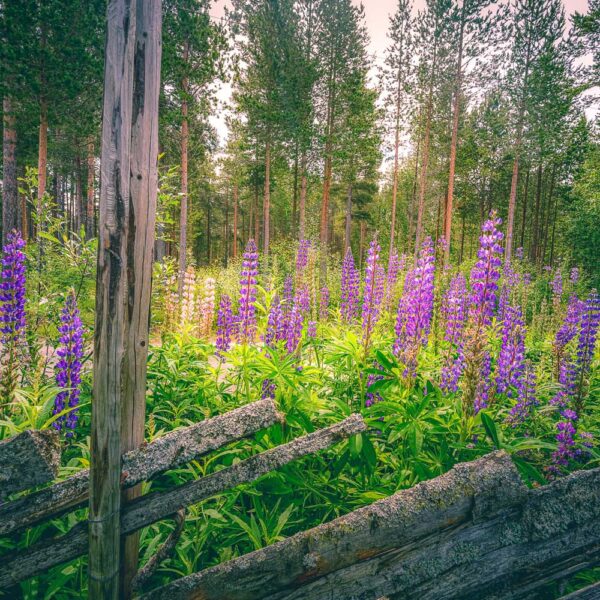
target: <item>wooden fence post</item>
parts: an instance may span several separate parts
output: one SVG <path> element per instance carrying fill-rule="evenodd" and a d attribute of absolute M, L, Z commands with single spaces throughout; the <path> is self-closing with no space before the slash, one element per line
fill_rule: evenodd
<path fill-rule="evenodd" d="M 105 51 L 104 93 L 100 176 L 101 182 L 98 233 L 98 250 L 92 417 L 89 519 L 89 597 L 95 600 L 117 600 L 119 591 L 120 537 L 121 415 L 122 374 L 127 336 L 127 249 L 129 226 L 130 149 L 132 122 L 133 65 L 136 24 L 135 0 L 110 0 L 107 9 L 107 29 Z"/>
<path fill-rule="evenodd" d="M 123 399 L 121 417 L 121 450 L 125 452 L 138 448 L 144 440 L 147 364 L 152 267 L 155 234 L 156 208 L 158 181 L 158 104 L 160 88 L 161 46 L 161 0 L 136 0 L 136 22 L 131 143 L 130 221 L 135 225 L 129 229 L 127 276 L 128 295 L 128 337 L 125 352 L 125 365 L 123 373 Z M 131 594 L 131 584 L 138 571 L 139 531 L 123 539 L 121 574 L 121 598 L 129 598 Z M 125 491 L 123 495 L 124 502 L 141 495 L 141 484 Z"/>

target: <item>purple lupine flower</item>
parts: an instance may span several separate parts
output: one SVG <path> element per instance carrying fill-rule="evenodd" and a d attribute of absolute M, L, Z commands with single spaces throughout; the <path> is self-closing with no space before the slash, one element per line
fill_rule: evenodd
<path fill-rule="evenodd" d="M 287 276 L 284 282 L 283 293 L 283 310 L 285 314 L 288 314 L 292 307 L 293 301 L 293 295 L 294 285 L 292 276 Z"/>
<path fill-rule="evenodd" d="M 576 392 L 577 382 L 577 369 L 575 364 L 569 356 L 565 356 L 561 363 L 558 376 L 559 390 L 554 397 L 550 399 L 550 404 L 562 407 L 566 407 L 574 397 Z"/>
<path fill-rule="evenodd" d="M 502 340 L 500 353 L 498 358 L 496 384 L 498 392 L 505 393 L 511 398 L 515 393 L 519 395 L 522 390 L 525 367 L 525 341 L 526 329 L 520 307 L 510 305 L 505 308 L 505 314 L 502 326 Z"/>
<path fill-rule="evenodd" d="M 269 378 L 262 381 L 261 392 L 261 399 L 265 400 L 266 399 L 274 399 L 276 393 L 277 387 L 276 383 L 272 382 Z"/>
<path fill-rule="evenodd" d="M 491 357 L 489 352 L 485 352 L 482 361 L 480 375 L 476 390 L 474 401 L 474 414 L 477 414 L 481 410 L 487 407 L 489 403 L 490 382 L 491 368 Z"/>
<path fill-rule="evenodd" d="M 513 269 L 511 263 L 505 263 L 503 274 L 503 282 L 498 304 L 498 315 L 501 320 L 504 319 L 505 309 L 509 305 L 511 297 L 511 293 L 520 282 L 520 277 L 518 272 Z"/>
<path fill-rule="evenodd" d="M 286 349 L 289 354 L 293 354 L 297 349 L 301 340 L 304 321 L 304 315 L 298 302 L 296 300 L 290 312 L 286 328 Z"/>
<path fill-rule="evenodd" d="M 341 314 L 344 321 L 349 322 L 356 318 L 358 312 L 359 300 L 360 275 L 355 265 L 351 249 L 348 248 L 342 265 L 341 288 Z"/>
<path fill-rule="evenodd" d="M 419 346 L 426 345 L 430 329 L 433 312 L 434 292 L 435 261 L 433 243 L 430 237 L 423 242 L 415 267 L 410 270 L 406 277 L 403 294 L 399 302 L 395 329 L 396 337 L 393 350 L 397 356 L 401 356 L 405 364 L 407 375 L 414 376 L 416 367 L 416 359 Z"/>
<path fill-rule="evenodd" d="M 524 257 L 524 248 L 522 247 L 518 247 L 515 251 L 515 257 L 520 260 L 522 260 Z"/>
<path fill-rule="evenodd" d="M 267 347 L 273 348 L 278 340 L 278 333 L 282 328 L 283 315 L 279 298 L 277 295 L 272 299 L 267 321 L 267 326 L 264 338 L 264 342 Z"/>
<path fill-rule="evenodd" d="M 241 343 L 246 343 L 252 341 L 254 337 L 256 329 L 256 311 L 255 306 L 257 290 L 258 262 L 258 253 L 256 243 L 251 239 L 248 243 L 243 258 L 242 269 L 240 283 L 240 296 L 238 326 L 239 324 L 238 335 Z"/>
<path fill-rule="evenodd" d="M 296 274 L 297 278 L 301 278 L 308 264 L 308 255 L 311 244 L 310 240 L 300 240 L 296 260 Z"/>
<path fill-rule="evenodd" d="M 567 467 L 570 461 L 575 458 L 576 451 L 575 444 L 577 414 L 572 411 L 568 411 L 568 413 L 563 415 L 564 419 L 557 422 L 556 427 L 557 431 L 556 438 L 558 445 L 557 450 L 552 454 L 553 465 L 550 471 L 556 475 L 560 474 L 562 468 Z"/>
<path fill-rule="evenodd" d="M 57 385 L 62 391 L 56 395 L 53 414 L 58 414 L 68 407 L 73 409 L 68 414 L 57 418 L 53 424 L 58 431 L 66 425 L 67 431 L 67 437 L 71 437 L 76 426 L 78 417 L 76 408 L 79 402 L 83 351 L 83 337 L 84 331 L 74 291 L 70 291 L 66 298 L 65 304 L 61 312 L 61 324 L 58 328 L 60 335 L 59 342 L 56 353 L 59 359 L 55 367 L 55 377 Z"/>
<path fill-rule="evenodd" d="M 573 267 L 570 272 L 570 282 L 572 286 L 575 286 L 578 282 L 580 273 L 578 267 Z"/>
<path fill-rule="evenodd" d="M 458 391 L 458 383 L 464 368 L 464 354 L 462 344 L 458 344 L 456 355 L 448 353 L 442 367 L 440 388 L 446 393 L 453 393 Z"/>
<path fill-rule="evenodd" d="M 379 392 L 372 392 L 368 391 L 369 389 L 374 383 L 383 379 L 383 375 L 373 373 L 369 373 L 367 380 L 367 391 L 365 395 L 365 407 L 371 406 L 375 403 L 383 400 Z M 382 368 L 380 364 L 376 362 L 374 366 L 382 371 Z"/>
<path fill-rule="evenodd" d="M 329 289 L 326 285 L 321 288 L 320 292 L 319 313 L 319 317 L 321 321 L 326 321 L 328 317 L 329 309 L 330 297 L 330 293 Z"/>
<path fill-rule="evenodd" d="M 307 330 L 307 337 L 313 339 L 317 337 L 317 322 L 313 320 L 308 321 Z"/>
<path fill-rule="evenodd" d="M 450 282 L 448 290 L 444 297 L 441 308 L 442 315 L 445 325 L 445 332 L 444 339 L 448 342 L 459 345 L 465 325 L 467 310 L 467 298 L 466 281 L 462 272 L 454 276 Z"/>
<path fill-rule="evenodd" d="M 372 332 L 372 331 L 378 320 L 383 297 L 384 285 L 384 272 L 383 268 L 379 263 L 379 257 L 380 247 L 376 240 L 373 240 L 370 245 L 367 258 L 365 272 L 365 284 L 362 311 L 362 322 L 364 339 L 367 346 Z"/>
<path fill-rule="evenodd" d="M 223 294 L 220 299 L 217 317 L 216 350 L 217 356 L 222 357 L 222 353 L 228 351 L 230 347 L 235 328 L 235 321 L 232 309 L 231 299 L 228 294 Z"/>
<path fill-rule="evenodd" d="M 550 285 L 553 295 L 553 304 L 556 305 L 560 304 L 561 299 L 563 291 L 563 282 L 561 270 L 557 269 L 552 280 L 551 279 Z"/>
<path fill-rule="evenodd" d="M 386 277 L 385 296 L 385 305 L 388 309 L 393 298 L 400 268 L 400 261 L 396 250 L 393 250 L 389 258 Z"/>
<path fill-rule="evenodd" d="M 299 310 L 301 311 L 304 316 L 308 315 L 310 312 L 310 291 L 308 285 L 302 285 L 298 291 L 297 291 L 294 303 L 298 305 Z"/>
<path fill-rule="evenodd" d="M 502 263 L 500 256 L 503 251 L 501 244 L 504 235 L 497 229 L 502 221 L 492 212 L 489 220 L 484 223 L 480 240 L 480 247 L 478 253 L 478 260 L 471 272 L 470 279 L 472 291 L 470 311 L 471 318 L 480 326 L 489 324 L 494 314 L 496 303 L 496 292 L 498 288 L 497 283 L 500 277 L 499 267 Z"/>
<path fill-rule="evenodd" d="M 576 336 L 579 326 L 584 305 L 574 293 L 570 299 L 567 309 L 567 313 L 564 321 L 560 328 L 556 333 L 554 345 L 555 349 L 564 349 L 572 339 Z"/>
<path fill-rule="evenodd" d="M 510 424 L 514 427 L 525 424 L 530 418 L 536 406 L 539 405 L 536 394 L 536 376 L 534 368 L 530 361 L 526 361 L 524 383 L 519 390 L 518 402 L 511 408 L 510 413 L 506 420 Z"/>
<path fill-rule="evenodd" d="M 8 345 L 14 344 L 20 341 L 24 333 L 26 323 L 25 310 L 25 288 L 26 284 L 25 265 L 25 255 L 23 251 L 25 243 L 19 232 L 13 230 L 7 237 L 7 243 L 3 249 L 4 254 L 2 260 L 2 280 L 0 284 L 0 330 L 3 344 Z"/>
<path fill-rule="evenodd" d="M 581 383 L 586 375 L 590 368 L 594 354 L 600 323 L 600 298 L 594 289 L 590 294 L 583 305 L 580 323 L 580 329 L 577 347 L 577 369 Z M 579 390 L 580 394 L 582 390 Z"/>

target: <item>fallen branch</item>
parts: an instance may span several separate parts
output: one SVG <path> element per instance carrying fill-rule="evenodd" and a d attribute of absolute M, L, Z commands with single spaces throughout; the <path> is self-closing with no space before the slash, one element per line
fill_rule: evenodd
<path fill-rule="evenodd" d="M 51 430 L 33 431 L 29 430 L 23 432 L 16 436 L 0 442 L 0 499 L 12 493 L 25 490 L 53 480 L 56 476 L 60 462 L 60 445 L 58 432 Z"/>
<path fill-rule="evenodd" d="M 127 488 L 154 477 L 159 474 L 187 463 L 229 443 L 251 435 L 277 422 L 282 422 L 282 417 L 272 400 L 262 400 L 214 417 L 188 427 L 177 429 L 123 456 L 122 486 Z M 75 475 L 46 489 L 0 505 L 0 536 L 5 536 L 63 514 L 84 505 L 88 498 L 89 470 L 83 470 Z"/>
<path fill-rule="evenodd" d="M 248 483 L 298 458 L 327 448 L 339 441 L 365 430 L 366 426 L 361 416 L 354 414 L 341 422 L 261 453 L 205 477 L 162 492 L 157 492 L 138 498 L 124 508 L 121 521 L 121 534 L 126 535 L 165 518 L 190 505 L 194 504 L 244 483 Z M 57 565 L 83 555 L 87 551 L 88 531 L 87 522 L 81 522 L 63 536 L 32 547 L 21 553 L 5 558 L 0 567 L 0 589 L 26 579 Z"/>

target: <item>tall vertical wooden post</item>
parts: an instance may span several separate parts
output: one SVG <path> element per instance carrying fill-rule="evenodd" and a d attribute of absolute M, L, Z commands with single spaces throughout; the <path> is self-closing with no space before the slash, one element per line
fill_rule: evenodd
<path fill-rule="evenodd" d="M 130 225 L 128 232 L 127 297 L 128 338 L 125 353 L 125 367 L 123 373 L 123 398 L 121 416 L 121 451 L 126 452 L 140 446 L 144 439 L 146 381 L 153 254 L 154 249 L 158 179 L 158 105 L 160 86 L 161 46 L 161 0 L 136 0 L 137 4 L 131 142 Z M 129 598 L 131 593 L 131 582 L 137 572 L 138 562 L 139 532 L 124 538 L 122 547 L 121 598 Z M 125 491 L 123 500 L 127 501 L 140 495 L 141 485 Z"/>
<path fill-rule="evenodd" d="M 107 31 L 105 51 L 104 94 L 101 152 L 101 178 L 98 234 L 99 240 L 98 251 L 91 446 L 90 498 L 89 507 L 89 597 L 95 600 L 107 599 L 116 600 L 119 593 L 121 476 L 121 403 L 125 349 L 128 337 L 127 292 L 127 258 L 130 221 L 130 155 L 133 87 L 133 64 L 135 37 L 135 0 L 109 0 L 107 12 Z"/>

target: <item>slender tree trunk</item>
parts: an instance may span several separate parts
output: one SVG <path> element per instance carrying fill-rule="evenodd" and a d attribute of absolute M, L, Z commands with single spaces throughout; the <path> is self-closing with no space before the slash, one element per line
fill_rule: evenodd
<path fill-rule="evenodd" d="M 436 71 L 437 51 L 437 38 L 434 46 L 427 105 L 427 112 L 424 138 L 422 159 L 419 188 L 419 198 L 417 216 L 414 255 L 418 253 L 423 235 L 423 217 L 426 189 L 426 183 L 428 163 L 433 102 L 433 90 Z"/>
<path fill-rule="evenodd" d="M 15 117 L 13 111 L 12 100 L 8 97 L 4 97 L 3 102 L 3 170 L 2 193 L 2 245 L 7 244 L 7 235 L 14 229 L 19 229 L 18 217 L 19 211 L 19 200 L 17 176 L 16 151 L 17 134 Z M 26 240 L 26 229 L 21 225 L 22 234 Z"/>
<path fill-rule="evenodd" d="M 237 181 L 234 183 L 233 192 L 234 213 L 233 216 L 233 250 L 232 254 L 234 259 L 238 258 L 237 257 L 238 241 L 238 199 L 239 189 Z"/>
<path fill-rule="evenodd" d="M 182 106 L 181 138 L 180 142 L 181 146 L 181 188 L 180 221 L 179 252 L 179 293 L 181 294 L 183 289 L 185 273 L 187 266 L 187 231 L 188 209 L 188 142 L 189 138 L 188 111 L 189 79 L 186 75 L 182 81 L 182 91 L 183 95 Z M 189 60 L 189 43 L 187 38 L 184 43 L 183 56 L 183 60 L 186 65 Z"/>
<path fill-rule="evenodd" d="M 81 217 L 83 204 L 83 178 L 81 161 L 81 157 L 78 152 L 76 158 L 76 190 L 74 206 L 74 231 L 78 234 L 81 227 L 82 221 Z"/>
<path fill-rule="evenodd" d="M 254 240 L 259 248 L 260 234 L 260 221 L 258 216 L 259 212 L 259 192 L 258 181 L 255 185 L 254 204 L 254 216 L 253 220 L 254 230 Z"/>
<path fill-rule="evenodd" d="M 446 206 L 444 221 L 444 236 L 445 240 L 444 253 L 444 266 L 448 266 L 450 256 L 451 234 L 453 207 L 453 201 L 455 172 L 458 136 L 460 109 L 460 99 L 462 88 L 462 70 L 463 44 L 465 21 L 465 9 L 467 0 L 463 0 L 460 29 L 457 64 L 456 81 L 454 96 L 454 102 L 450 156 L 448 187 Z"/>
<path fill-rule="evenodd" d="M 388 266 L 391 265 L 393 254 L 395 241 L 396 225 L 398 182 L 399 158 L 400 128 L 400 108 L 401 104 L 402 88 L 404 81 L 402 74 L 401 66 L 398 67 L 395 111 L 394 149 L 393 179 L 392 188 L 392 203 L 391 212 L 390 235 L 390 241 L 388 257 Z M 402 48 L 403 38 L 401 40 L 400 53 Z"/>
<path fill-rule="evenodd" d="M 212 258 L 212 254 L 211 250 L 212 246 L 212 213 L 210 201 L 207 206 L 207 263 L 210 264 Z"/>
<path fill-rule="evenodd" d="M 86 235 L 87 239 L 91 239 L 94 235 L 94 201 L 95 197 L 94 182 L 95 161 L 94 152 L 94 145 L 93 140 L 89 139 L 87 146 L 87 184 L 86 207 Z"/>
<path fill-rule="evenodd" d="M 366 232 L 366 225 L 364 220 L 360 220 L 360 227 L 359 250 L 359 258 L 358 256 L 359 268 L 362 270 L 363 257 L 365 244 Z"/>
<path fill-rule="evenodd" d="M 553 265 L 554 261 L 555 234 L 558 214 L 559 202 L 556 200 L 553 219 L 551 239 L 550 256 L 549 260 L 551 265 Z"/>
<path fill-rule="evenodd" d="M 415 156 L 415 161 L 412 190 L 409 208 L 408 223 L 408 235 L 407 252 L 410 252 L 410 245 L 414 237 L 414 231 L 415 209 L 417 193 L 419 166 L 419 162 L 421 146 L 421 136 L 419 131 Z"/>
<path fill-rule="evenodd" d="M 265 177 L 264 190 L 263 213 L 263 252 L 266 257 L 269 253 L 270 235 L 270 181 L 271 159 L 271 142 L 268 138 L 265 147 Z"/>
<path fill-rule="evenodd" d="M 350 246 L 351 234 L 352 209 L 353 186 L 351 182 L 348 186 L 346 200 L 345 224 L 344 256 Z"/>
<path fill-rule="evenodd" d="M 298 236 L 299 240 L 303 240 L 305 237 L 305 228 L 306 206 L 307 184 L 307 161 L 306 154 L 304 151 L 301 158 L 301 177 L 299 203 L 299 217 Z"/>
<path fill-rule="evenodd" d="M 127 279 L 130 185 L 130 156 L 132 121 L 133 70 L 136 21 L 136 11 L 128 0 L 111 0 L 107 12 L 107 29 L 103 107 L 100 218 L 96 296 L 96 318 L 94 352 L 94 381 L 92 409 L 89 521 L 89 572 L 88 597 L 92 600 L 115 600 L 119 597 L 121 478 L 121 443 L 123 399 L 122 392 L 125 380 L 126 345 L 129 333 L 127 314 L 128 283 Z"/>
<path fill-rule="evenodd" d="M 42 199 L 46 191 L 47 175 L 47 154 L 48 132 L 48 112 L 46 99 L 42 98 L 40 102 L 40 115 L 38 153 L 38 175 L 37 206 L 38 231 L 41 229 Z"/>
<path fill-rule="evenodd" d="M 553 164 L 550 181 L 550 185 L 548 193 L 547 207 L 544 227 L 543 230 L 543 245 L 541 255 L 541 263 L 544 264 L 548 243 L 548 238 L 550 226 L 551 215 L 553 211 L 554 193 L 556 174 L 556 165 Z"/>
<path fill-rule="evenodd" d="M 523 125 L 526 93 L 528 81 L 531 41 L 532 40 L 528 40 L 525 64 L 525 72 L 523 82 L 522 93 L 518 117 L 516 138 L 514 152 L 514 159 L 508 210 L 505 249 L 505 262 L 509 263 L 511 259 L 512 255 L 514 220 L 519 170 L 519 162 L 522 143 Z"/>
<path fill-rule="evenodd" d="M 462 218 L 461 233 L 460 254 L 459 260 L 459 264 L 462 264 L 463 261 L 464 251 L 465 231 L 466 217 L 464 213 L 463 212 Z"/>
<path fill-rule="evenodd" d="M 229 255 L 229 192 L 227 192 L 225 202 L 225 209 L 224 230 L 223 234 L 224 244 L 224 265 L 226 269 L 228 265 Z"/>
<path fill-rule="evenodd" d="M 524 249 L 524 244 L 526 221 L 527 209 L 528 197 L 528 193 L 530 174 L 530 169 L 527 169 L 525 181 L 523 200 L 523 207 L 521 228 L 520 239 L 520 247 Z"/>
<path fill-rule="evenodd" d="M 295 236 L 297 229 L 296 230 L 297 222 L 297 214 L 298 192 L 299 166 L 298 141 L 295 145 L 294 168 L 293 190 L 292 211 L 291 236 Z"/>
<path fill-rule="evenodd" d="M 539 221 L 541 201 L 542 185 L 542 177 L 543 173 L 541 159 L 537 169 L 536 201 L 535 205 L 533 229 L 532 234 L 532 241 L 530 251 L 530 257 L 533 263 L 536 260 L 538 249 L 538 239 Z"/>

